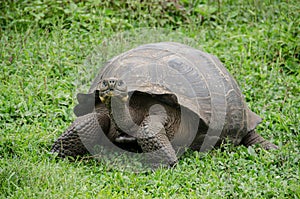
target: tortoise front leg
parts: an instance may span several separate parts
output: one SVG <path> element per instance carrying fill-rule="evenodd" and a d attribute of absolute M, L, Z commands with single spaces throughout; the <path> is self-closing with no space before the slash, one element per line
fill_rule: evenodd
<path fill-rule="evenodd" d="M 70 156 L 74 157 L 83 155 L 88 154 L 91 150 L 96 144 L 100 144 L 107 140 L 107 137 L 103 135 L 108 133 L 110 124 L 110 120 L 108 116 L 99 112 L 94 112 L 78 117 L 69 127 L 54 143 L 52 147 L 51 152 L 58 153 L 58 156 L 63 157 Z"/>
<path fill-rule="evenodd" d="M 166 118 L 160 115 L 150 115 L 143 120 L 137 133 L 137 141 L 141 148 L 143 152 L 147 152 L 146 153 L 147 158 L 150 158 L 151 163 L 155 165 L 160 164 L 165 164 L 171 166 L 177 162 L 177 158 L 174 150 L 166 134 L 164 126 L 165 120 Z"/>

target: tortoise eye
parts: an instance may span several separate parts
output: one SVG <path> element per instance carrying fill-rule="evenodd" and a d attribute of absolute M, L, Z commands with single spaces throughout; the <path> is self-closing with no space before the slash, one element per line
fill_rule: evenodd
<path fill-rule="evenodd" d="M 105 80 L 103 80 L 102 83 L 102 87 L 107 87 L 108 86 L 108 82 Z"/>
<path fill-rule="evenodd" d="M 116 85 L 120 86 L 123 86 L 124 84 L 125 83 L 121 80 L 117 82 L 119 83 Z"/>

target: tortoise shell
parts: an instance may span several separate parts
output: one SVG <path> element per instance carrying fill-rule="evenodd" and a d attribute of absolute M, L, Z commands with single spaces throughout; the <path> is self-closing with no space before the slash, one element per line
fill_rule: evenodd
<path fill-rule="evenodd" d="M 227 70 L 222 64 L 219 59 L 212 55 L 182 44 L 173 42 L 162 42 L 143 45 L 123 53 L 109 60 L 100 71 L 91 86 L 89 92 L 93 93 L 97 92 L 97 85 L 103 78 L 114 77 L 124 80 L 128 87 L 128 92 L 133 92 L 137 91 L 159 96 L 165 102 L 171 104 L 175 103 L 193 112 L 205 123 L 208 128 L 207 134 L 219 136 L 227 136 L 235 145 L 239 144 L 244 136 L 261 122 L 261 118 L 250 110 L 247 106 L 243 96 L 236 82 Z M 174 96 L 172 97 L 162 97 L 164 96 Z"/>

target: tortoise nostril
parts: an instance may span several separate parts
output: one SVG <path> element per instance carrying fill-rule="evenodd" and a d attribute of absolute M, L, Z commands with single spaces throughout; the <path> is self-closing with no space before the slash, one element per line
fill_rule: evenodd
<path fill-rule="evenodd" d="M 115 86 L 115 82 L 117 81 L 114 80 L 109 80 L 108 82 L 111 87 Z"/>

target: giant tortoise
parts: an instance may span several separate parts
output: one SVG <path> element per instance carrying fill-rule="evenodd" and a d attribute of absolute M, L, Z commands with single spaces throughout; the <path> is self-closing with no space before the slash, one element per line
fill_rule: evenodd
<path fill-rule="evenodd" d="M 126 151 L 148 154 L 151 154 L 151 158 L 173 166 L 177 162 L 178 156 L 186 148 L 201 151 L 206 151 L 219 146 L 223 142 L 228 141 L 235 145 L 243 145 L 248 146 L 259 143 L 266 149 L 276 149 L 277 146 L 266 140 L 255 132 L 255 127 L 261 122 L 261 118 L 249 109 L 246 104 L 243 96 L 235 80 L 217 58 L 212 55 L 179 43 L 171 42 L 163 42 L 143 45 L 133 49 L 113 58 L 104 65 L 92 84 L 87 94 L 77 94 L 79 104 L 73 109 L 77 118 L 73 123 L 55 142 L 52 148 L 52 152 L 57 152 L 59 156 L 76 156 L 91 153 L 96 145 L 119 148 Z"/>

